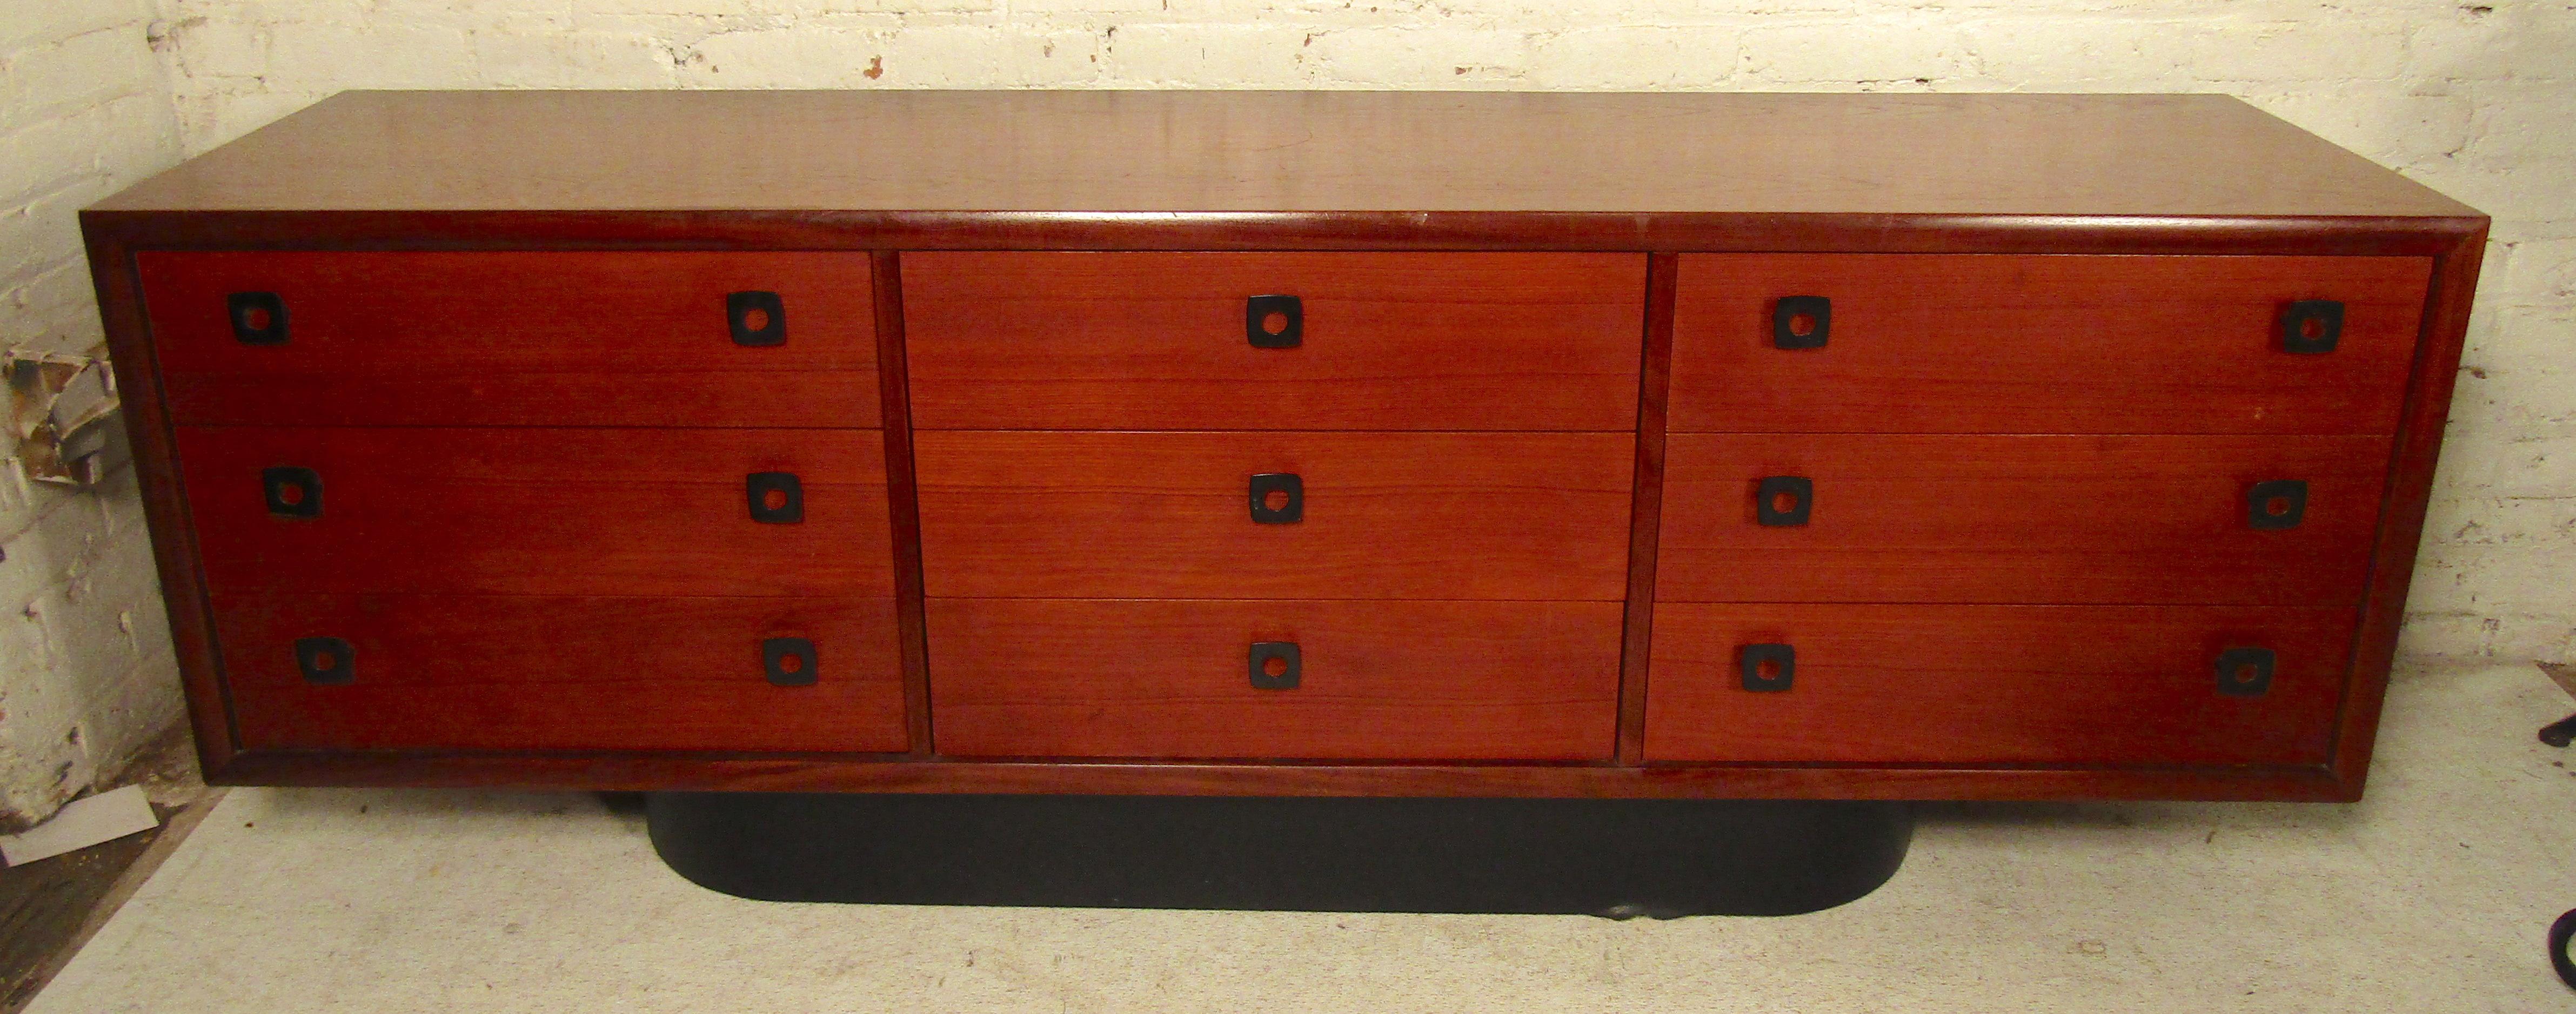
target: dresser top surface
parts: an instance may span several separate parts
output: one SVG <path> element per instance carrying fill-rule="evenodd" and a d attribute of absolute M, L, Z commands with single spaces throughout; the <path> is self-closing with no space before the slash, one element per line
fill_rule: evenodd
<path fill-rule="evenodd" d="M 765 210 L 1067 213 L 1526 212 L 1704 214 L 2461 217 L 2478 212 L 2228 96 L 2174 95 L 1076 91 L 612 92 L 344 92 L 101 202 L 100 210 L 628 211 Z"/>

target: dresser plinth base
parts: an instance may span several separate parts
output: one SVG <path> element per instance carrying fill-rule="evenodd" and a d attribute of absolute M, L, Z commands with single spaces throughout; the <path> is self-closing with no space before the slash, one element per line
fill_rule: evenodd
<path fill-rule="evenodd" d="M 1834 907 L 1866 895 L 1894 875 L 1908 849 L 1914 818 L 1904 803 L 1824 801 L 1294 798 L 732 793 L 657 793 L 647 803 L 651 838 L 660 856 L 679 874 L 712 890 L 760 900 L 911 904 L 1269 910 L 1590 914 L 1603 916 L 1788 915 Z"/>

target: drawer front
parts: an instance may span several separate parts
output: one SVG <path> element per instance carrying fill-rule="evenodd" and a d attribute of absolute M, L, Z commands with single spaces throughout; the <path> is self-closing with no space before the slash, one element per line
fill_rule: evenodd
<path fill-rule="evenodd" d="M 402 592 L 549 595 L 808 595 L 874 598 L 894 595 L 882 437 L 878 431 L 178 427 L 176 445 L 207 582 L 217 595 L 260 589 L 353 593 Z M 771 524 L 752 519 L 750 476 L 773 473 L 797 476 L 803 520 Z M 315 516 L 293 516 L 309 497 L 281 512 L 271 502 L 270 469 L 307 469 L 322 487 Z"/>
<path fill-rule="evenodd" d="M 927 608 L 937 749 L 955 756 L 1468 760 L 1597 760 L 1609 757 L 1615 740 L 1621 608 L 1617 603 L 1125 601 L 932 599 Z M 1253 686 L 1255 659 L 1266 665 L 1267 688 Z M 1296 668 L 1289 667 L 1278 645 L 1295 645 Z"/>
<path fill-rule="evenodd" d="M 171 416 L 182 424 L 398 425 L 580 425 L 880 428 L 870 261 L 865 253 L 389 252 L 144 252 L 137 259 Z M 258 292 L 274 295 L 285 313 L 282 342 L 247 344 L 235 330 L 233 298 Z M 732 293 L 775 294 L 782 341 L 767 345 L 737 343 Z"/>
<path fill-rule="evenodd" d="M 1658 604 L 1655 615 L 1644 752 L 1650 762 L 2050 764 L 2318 764 L 2328 759 L 2356 621 L 2352 609 L 2211 607 Z M 1785 644 L 1791 651 L 1784 680 L 1774 664 L 1768 690 L 1746 689 L 1746 647 Z M 2255 656 L 2233 654 L 2221 689 L 2221 654 L 2250 649 L 2269 653 L 2268 684 L 2249 679 Z"/>
<path fill-rule="evenodd" d="M 1710 254 L 1683 256 L 1679 271 L 1668 419 L 1675 432 L 2394 433 L 2431 277 L 2429 259 L 2396 257 L 2103 256 Z M 2342 327 L 2331 352 L 2293 354 L 2281 340 L 2283 310 L 2294 301 L 2339 301 Z M 1821 347 L 1780 348 L 1774 325 L 1782 298 L 1802 296 L 1829 299 Z"/>
<path fill-rule="evenodd" d="M 868 752 L 908 748 L 892 599 L 594 598 L 249 593 L 214 597 L 226 681 L 244 746 L 251 749 L 631 749 Z M 777 667 L 798 669 L 774 683 L 764 645 L 773 639 L 803 641 L 813 661 L 783 644 Z M 338 639 L 349 656 L 320 662 L 310 653 L 341 649 L 319 639 Z"/>
<path fill-rule="evenodd" d="M 1674 434 L 1667 444 L 1657 601 L 1910 602 L 2352 605 L 2363 596 L 2391 447 L 2387 437 L 1772 435 Z M 2254 527 L 2255 487 L 2272 482 L 2304 483 L 2304 505 L 2288 527 Z M 1770 519 L 1760 510 L 1765 479 L 1806 480 L 1806 495 L 1774 501 Z"/>
<path fill-rule="evenodd" d="M 1634 428 L 1644 321 L 1645 256 L 1633 254 L 1488 253 L 1130 253 L 932 252 L 903 255 L 903 279 L 911 405 L 917 427 L 958 429 L 1625 430 Z M 1297 317 L 1294 347 L 1256 347 L 1252 341 L 1253 297 L 1295 296 Z"/>
<path fill-rule="evenodd" d="M 933 597 L 1620 600 L 1625 592 L 1634 439 L 1624 434 L 1370 434 L 922 432 L 915 444 L 926 589 Z M 1295 477 L 1295 520 L 1254 520 L 1252 485 L 1264 475 Z"/>

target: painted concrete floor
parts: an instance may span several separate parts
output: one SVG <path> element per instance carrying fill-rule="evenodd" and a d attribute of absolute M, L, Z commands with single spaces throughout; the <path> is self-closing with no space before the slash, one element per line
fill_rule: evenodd
<path fill-rule="evenodd" d="M 1513 1011 L 2543 1011 L 2576 1009 L 2576 997 L 2549 974 L 2541 936 L 2576 900 L 2576 761 L 2532 737 L 2572 705 L 2530 666 L 2473 668 L 2413 667 L 2399 675 L 2368 800 L 2355 806 L 2210 804 L 1928 806 L 1907 866 L 1876 894 L 1835 910 L 1792 918 L 1613 922 L 1589 917 L 1362 915 L 788 905 L 734 900 L 680 880 L 653 857 L 638 817 L 610 814 L 590 796 L 419 791 L 235 790 L 32 1006 L 33 1013 L 361 1011 Z"/>

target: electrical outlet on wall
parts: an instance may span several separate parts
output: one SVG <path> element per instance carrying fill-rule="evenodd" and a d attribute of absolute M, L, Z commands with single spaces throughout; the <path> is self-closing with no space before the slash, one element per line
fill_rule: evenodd
<path fill-rule="evenodd" d="M 124 445 L 112 431 L 117 424 L 119 402 L 114 380 L 106 362 L 99 358 L 11 350 L 6 356 L 5 375 L 11 394 L 11 421 L 18 445 L 17 461 L 27 479 L 76 486 L 92 486 L 116 464 Z"/>

